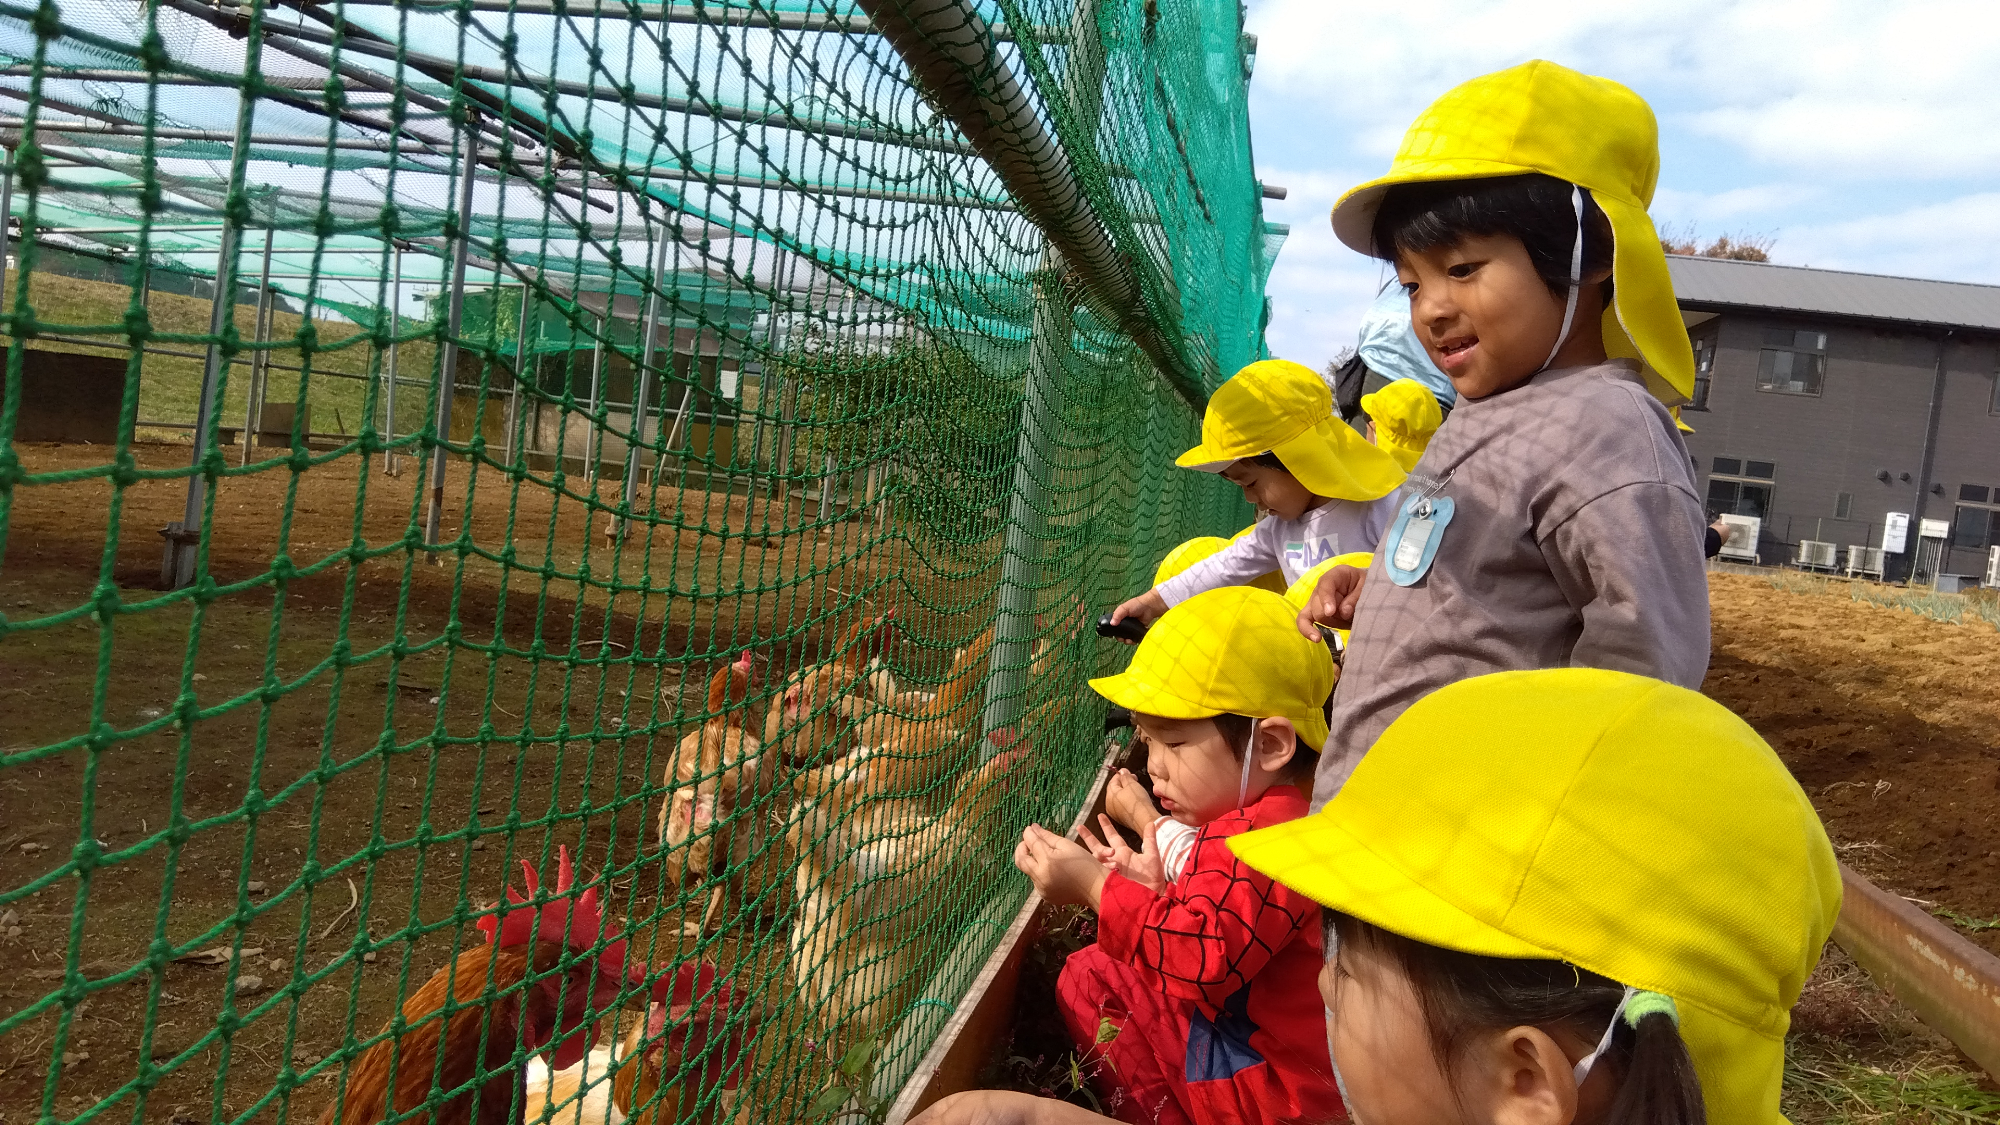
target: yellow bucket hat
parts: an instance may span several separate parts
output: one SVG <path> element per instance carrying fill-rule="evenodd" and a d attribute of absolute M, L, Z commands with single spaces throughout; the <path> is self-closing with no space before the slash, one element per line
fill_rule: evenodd
<path fill-rule="evenodd" d="M 1336 235 L 1348 246 L 1372 257 L 1374 217 L 1387 190 L 1400 184 L 1542 173 L 1587 189 L 1610 222 L 1614 237 L 1614 298 L 1602 321 L 1608 355 L 1642 360 L 1649 389 L 1667 406 L 1690 401 L 1695 374 L 1691 346 L 1674 296 L 1663 249 L 1648 213 L 1660 166 L 1656 120 L 1649 106 L 1627 87 L 1540 59 L 1462 83 L 1438 99 L 1409 128 L 1387 175 L 1349 190 L 1336 204 L 1331 217 Z"/>
<path fill-rule="evenodd" d="M 1682 419 L 1681 407 L 1675 406 L 1669 410 L 1677 429 L 1682 433 L 1695 433 L 1695 429 Z"/>
<path fill-rule="evenodd" d="M 1712 1125 L 1777 1125 L 1788 1016 L 1831 931 L 1841 903 L 1841 880 L 1832 847 L 1806 795 L 1767 744 L 1741 720 L 1699 693 L 1630 674 L 1594 668 L 1495 673 L 1453 684 L 1416 703 L 1385 732 L 1321 813 L 1228 841 L 1244 863 L 1325 905 L 1419 942 L 1478 955 L 1561 960 L 1675 1000 Z"/>
<path fill-rule="evenodd" d="M 1254 529 L 1253 525 L 1228 539 L 1215 536 L 1195 537 L 1176 546 L 1165 555 L 1156 569 L 1152 585 L 1156 587 L 1184 572 L 1198 562 L 1213 555 L 1245 536 Z M 1284 589 L 1281 573 L 1273 571 L 1260 576 L 1247 584 L 1254 587 L 1282 593 Z"/>
<path fill-rule="evenodd" d="M 1326 645 L 1303 638 L 1295 626 L 1296 610 L 1280 595 L 1242 585 L 1202 592 L 1169 609 L 1146 631 L 1124 673 L 1092 679 L 1089 685 L 1109 701 L 1137 713 L 1186 721 L 1229 713 L 1261 718 L 1282 716 L 1290 720 L 1307 746 L 1320 747 L 1329 733 L 1322 708 L 1335 683 L 1335 668 Z"/>
<path fill-rule="evenodd" d="M 1366 502 L 1378 499 L 1399 487 L 1407 475 L 1388 454 L 1369 443 L 1333 414 L 1331 393 L 1320 375 L 1297 363 L 1277 359 L 1257 361 L 1240 370 L 1213 393 L 1203 416 L 1202 443 L 1179 456 L 1177 466 L 1217 473 L 1239 459 L 1275 452 L 1288 471 L 1316 496 Z"/>
<path fill-rule="evenodd" d="M 1442 411 L 1433 392 L 1415 379 L 1395 380 L 1359 400 L 1361 408 L 1375 424 L 1377 444 L 1389 453 L 1406 473 L 1413 470 L 1443 418 Z"/>

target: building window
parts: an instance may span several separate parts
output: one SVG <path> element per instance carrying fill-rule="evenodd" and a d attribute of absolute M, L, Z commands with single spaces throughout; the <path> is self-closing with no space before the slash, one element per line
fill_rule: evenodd
<path fill-rule="evenodd" d="M 1986 507 L 1961 504 L 1956 507 L 1951 546 L 1955 549 L 1983 551 L 1991 546 L 2000 545 L 2000 511 Z"/>
<path fill-rule="evenodd" d="M 1707 509 L 1710 519 L 1726 513 L 1764 519 L 1770 511 L 1774 486 L 1775 466 L 1774 462 L 1725 457 L 1713 458 L 1707 496 Z"/>
<path fill-rule="evenodd" d="M 1836 497 L 1834 518 L 1838 520 L 1847 520 L 1851 518 L 1852 508 L 1852 494 L 1844 492 L 1839 492 Z"/>
<path fill-rule="evenodd" d="M 1689 410 L 1707 411 L 1715 350 L 1715 340 L 1710 337 L 1694 339 L 1695 378 Z"/>
<path fill-rule="evenodd" d="M 1816 396 L 1822 393 L 1825 365 L 1826 333 L 1818 331 L 1766 328 L 1759 363 L 1759 390 L 1772 392 Z"/>

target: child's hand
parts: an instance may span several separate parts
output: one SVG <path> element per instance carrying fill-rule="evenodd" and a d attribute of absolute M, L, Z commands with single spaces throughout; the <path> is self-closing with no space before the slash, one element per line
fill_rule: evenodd
<path fill-rule="evenodd" d="M 1154 589 L 1122 603 L 1113 610 L 1110 616 L 1112 624 L 1116 624 L 1129 617 L 1150 625 L 1166 612 L 1168 607 L 1159 593 Z"/>
<path fill-rule="evenodd" d="M 1059 836 L 1038 825 L 1031 824 L 1024 831 L 1014 857 L 1015 865 L 1030 878 L 1039 893 L 1051 903 L 1059 905 L 1086 905 L 1096 910 L 1099 906 L 1101 888 L 1109 874 L 1082 845 Z"/>
<path fill-rule="evenodd" d="M 1315 624 L 1326 624 L 1338 629 L 1352 628 L 1354 614 L 1367 572 L 1357 567 L 1343 565 L 1332 567 L 1320 578 L 1304 610 L 1299 614 L 1297 625 L 1302 634 L 1316 642 L 1322 639 Z"/>
<path fill-rule="evenodd" d="M 1135 832 L 1143 832 L 1147 825 L 1158 819 L 1161 814 L 1147 790 L 1128 769 L 1121 768 L 1110 779 L 1106 794 L 1106 809 L 1114 821 Z"/>
<path fill-rule="evenodd" d="M 1143 840 L 1141 851 L 1135 852 L 1125 843 L 1108 815 L 1099 817 L 1105 836 L 1104 842 L 1098 841 L 1087 828 L 1080 828 L 1079 833 L 1083 844 L 1107 871 L 1114 871 L 1129 880 L 1145 887 L 1156 895 L 1165 893 L 1168 881 L 1165 874 L 1164 861 L 1157 842 L 1157 819 L 1147 822 L 1141 830 Z"/>

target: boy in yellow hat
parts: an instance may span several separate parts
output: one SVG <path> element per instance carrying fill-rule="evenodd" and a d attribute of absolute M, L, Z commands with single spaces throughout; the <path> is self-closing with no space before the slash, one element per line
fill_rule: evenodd
<path fill-rule="evenodd" d="M 1225 845 L 1228 838 L 1302 816 L 1335 668 L 1325 644 L 1304 640 L 1293 628 L 1296 609 L 1279 595 L 1239 585 L 1197 594 L 1166 612 L 1141 641 L 1126 672 L 1090 682 L 1105 698 L 1132 711 L 1158 798 L 1173 820 L 1198 829 L 1183 872 L 1166 879 L 1154 844 L 1135 857 L 1105 823 L 1109 848 L 1085 831 L 1082 846 L 1035 825 L 1025 831 L 1014 860 L 1051 902 L 1088 904 L 1099 913 L 1098 943 L 1068 957 L 1058 982 L 1058 1005 L 1080 1053 L 1090 1058 L 1112 1111 L 1127 1122 L 1210 1125 L 1329 1121 L 1344 1116 L 1322 1037 L 1313 982 L 1323 960 L 1316 907 L 1243 866 Z"/>
<path fill-rule="evenodd" d="M 1368 443 L 1334 415 L 1331 394 L 1320 374 L 1293 362 L 1272 359 L 1249 364 L 1221 386 L 1211 398 L 1204 415 L 1202 443 L 1178 457 L 1178 466 L 1219 474 L 1242 489 L 1246 500 L 1267 513 L 1246 536 L 1112 610 L 1114 623 L 1131 616 L 1150 623 L 1172 606 L 1198 593 L 1224 586 L 1247 584 L 1276 569 L 1283 589 L 1320 562 L 1344 553 L 1372 550 L 1395 510 L 1395 495 L 1406 474 L 1388 453 Z"/>
<path fill-rule="evenodd" d="M 1841 909 L 1841 871 L 1809 800 L 1770 748 L 1742 721 L 1699 694 L 1642 677 L 1590 668 L 1491 674 L 1444 688 L 1409 709 L 1386 732 L 1333 801 L 1315 815 L 1229 839 L 1243 863 L 1324 906 L 1329 960 L 1319 980 L 1331 1050 L 1352 1115 L 1357 1122 L 1644 1122 L 1657 1125 L 1784 1125 L 1779 1107 L 1788 1017 Z M 986 1090 L 943 1101 L 916 1125 L 1101 1125 L 1103 1119 L 1073 1106 Z"/>
<path fill-rule="evenodd" d="M 1410 129 L 1388 175 L 1347 192 L 1332 213 L 1335 232 L 1350 247 L 1394 262 L 1420 340 L 1460 393 L 1450 425 L 1438 430 L 1412 471 L 1397 513 L 1368 571 L 1336 567 L 1323 578 L 1302 620 L 1354 627 L 1313 800 L 1327 801 L 1384 729 L 1411 704 L 1447 684 L 1493 671 L 1574 666 L 1619 669 L 1698 688 L 1709 654 L 1708 594 L 1700 547 L 1706 522 L 1687 454 L 1666 407 L 1688 400 L 1694 365 L 1658 238 L 1645 212 L 1658 172 L 1657 131 L 1651 111 L 1630 89 L 1539 60 L 1467 82 L 1435 102 Z"/>

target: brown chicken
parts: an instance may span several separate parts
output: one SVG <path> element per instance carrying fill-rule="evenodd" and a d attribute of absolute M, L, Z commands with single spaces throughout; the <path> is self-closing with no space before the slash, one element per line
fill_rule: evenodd
<path fill-rule="evenodd" d="M 748 700 L 755 685 L 751 654 L 747 652 L 711 679 L 707 704 L 710 717 L 701 729 L 682 738 L 666 768 L 663 786 L 669 791 L 659 815 L 659 839 L 670 884 L 679 885 L 691 874 L 704 879 L 721 869 L 734 876 L 744 870 L 765 837 L 766 807 L 775 785 L 776 763 L 749 729 Z"/>
<path fill-rule="evenodd" d="M 525 896 L 508 889 L 506 901 L 477 921 L 489 944 L 467 950 L 436 973 L 401 1008 L 407 1028 L 393 1039 L 386 1038 L 394 1023 L 347 1067 L 335 1095 L 318 1119 L 321 1125 L 375 1125 L 390 1115 L 416 1113 L 398 1120 L 436 1125 L 501 1125 L 522 1120 L 517 1099 L 524 1077 L 513 1061 L 517 1048 L 535 1052 L 555 1043 L 554 1062 L 558 1069 L 573 1065 L 586 1054 L 595 1034 L 594 1018 L 610 1008 L 626 981 L 625 942 L 604 930 L 595 885 L 577 894 L 567 847 L 560 849 L 558 881 L 551 897 L 537 907 L 538 884 L 532 867 L 524 860 Z M 455 1008 L 445 1015 L 448 998 Z"/>
<path fill-rule="evenodd" d="M 849 729 L 853 720 L 866 712 L 866 703 L 856 695 L 867 685 L 867 665 L 888 644 L 893 613 L 860 620 L 842 636 L 829 659 L 794 674 L 781 685 L 765 719 L 763 744 L 782 750 L 787 760 L 799 766 L 810 766 L 839 757 L 853 742 Z"/>
<path fill-rule="evenodd" d="M 801 775 L 794 783 L 799 794 L 812 799 L 839 793 L 851 800 L 863 797 L 922 797 L 966 764 L 973 751 L 988 658 L 994 640 L 991 628 L 954 659 L 953 667 L 934 700 L 907 717 L 879 711 L 855 726 L 857 746 L 832 763 Z"/>
<path fill-rule="evenodd" d="M 925 981 L 936 927 L 925 924 L 949 897 L 936 892 L 964 878 L 962 867 L 998 846 L 986 815 L 994 798 L 1020 783 L 1029 747 L 1018 742 L 962 781 L 946 811 L 935 817 L 922 816 L 906 801 L 863 801 L 858 808 L 829 801 L 801 801 L 789 817 L 787 840 L 799 861 L 794 875 L 798 906 L 790 936 L 792 967 L 811 1017 L 822 1026 L 859 1035 L 885 1032 Z"/>

